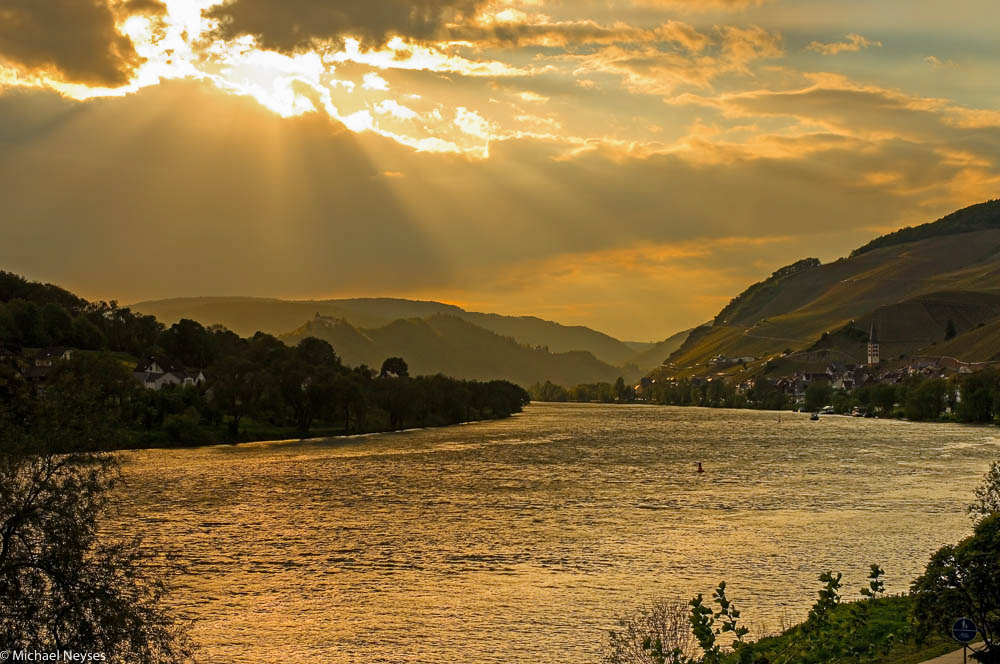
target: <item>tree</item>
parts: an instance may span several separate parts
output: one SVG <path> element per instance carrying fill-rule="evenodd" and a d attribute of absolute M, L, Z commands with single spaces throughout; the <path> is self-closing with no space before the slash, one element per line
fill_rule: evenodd
<path fill-rule="evenodd" d="M 951 339 L 955 337 L 957 333 L 955 325 L 952 319 L 948 319 L 946 324 L 945 339 L 946 341 Z"/>
<path fill-rule="evenodd" d="M 104 653 L 110 661 L 165 663 L 187 661 L 190 654 L 182 624 L 161 603 L 168 586 L 162 573 L 166 561 L 141 547 L 138 539 L 114 539 L 102 534 L 101 523 L 114 507 L 109 498 L 119 479 L 116 457 L 95 450 L 114 445 L 122 433 L 117 401 L 96 382 L 70 385 L 67 390 L 59 382 L 50 385 L 40 400 L 26 400 L 16 395 L 0 404 L 0 642 L 6 650 L 60 651 L 67 649 Z"/>
<path fill-rule="evenodd" d="M 339 367 L 341 362 L 331 345 L 327 341 L 314 337 L 306 337 L 300 341 L 296 349 L 296 354 L 298 358 L 307 363 L 316 366 L 334 366 Z"/>
<path fill-rule="evenodd" d="M 95 325 L 84 315 L 79 315 L 72 320 L 70 336 L 70 342 L 76 347 L 81 349 L 96 350 L 102 349 L 105 345 L 106 341 L 104 336 L 100 329 Z"/>
<path fill-rule="evenodd" d="M 967 509 L 977 520 L 1000 512 L 1000 461 L 994 461 L 985 475 L 982 484 L 974 490 L 975 500 Z"/>
<path fill-rule="evenodd" d="M 994 408 L 1000 392 L 1000 374 L 993 370 L 985 369 L 966 376 L 962 382 L 961 387 L 962 397 L 957 409 L 960 419 L 969 422 L 991 422 L 995 416 Z"/>
<path fill-rule="evenodd" d="M 805 409 L 808 411 L 817 411 L 830 404 L 833 396 L 833 389 L 831 384 L 826 381 L 813 381 L 807 386 L 805 394 Z"/>
<path fill-rule="evenodd" d="M 907 390 L 905 400 L 905 411 L 906 417 L 912 420 L 931 420 L 939 418 L 947 391 L 945 380 L 938 378 L 931 378 L 921 381 L 918 385 Z"/>
<path fill-rule="evenodd" d="M 41 310 L 41 323 L 45 336 L 49 343 L 54 344 L 63 344 L 71 341 L 73 319 L 63 307 L 55 303 L 51 302 L 44 305 Z"/>
<path fill-rule="evenodd" d="M 383 378 L 390 377 L 408 377 L 408 364 L 400 357 L 390 357 L 383 362 L 379 376 Z"/>
<path fill-rule="evenodd" d="M 614 393 L 615 399 L 619 402 L 632 402 L 635 398 L 634 388 L 625 384 L 623 377 L 619 376 L 614 385 Z"/>
<path fill-rule="evenodd" d="M 960 617 L 968 617 L 976 623 L 985 646 L 984 652 L 974 654 L 973 658 L 981 662 L 993 664 L 1000 662 L 1000 514 L 993 514 L 978 522 L 973 534 L 954 546 L 945 546 L 932 555 L 923 575 L 912 583 L 911 592 L 915 600 L 914 611 L 919 627 L 928 633 L 935 632 L 946 635 L 954 620 Z"/>
<path fill-rule="evenodd" d="M 894 385 L 880 383 L 874 386 L 872 393 L 872 405 L 878 407 L 881 413 L 887 416 L 891 415 L 897 399 L 896 389 Z"/>
<path fill-rule="evenodd" d="M 182 319 L 167 330 L 160 334 L 158 342 L 170 357 L 176 358 L 188 366 L 197 367 L 206 367 L 216 359 L 215 338 L 204 326 L 197 322 L 189 319 Z"/>
<path fill-rule="evenodd" d="M 231 436 L 238 436 L 240 422 L 244 416 L 254 413 L 264 391 L 265 385 L 264 377 L 253 363 L 244 359 L 234 357 L 223 360 L 212 367 L 210 373 L 212 377 L 212 399 L 224 413 L 230 416 L 229 430 Z"/>

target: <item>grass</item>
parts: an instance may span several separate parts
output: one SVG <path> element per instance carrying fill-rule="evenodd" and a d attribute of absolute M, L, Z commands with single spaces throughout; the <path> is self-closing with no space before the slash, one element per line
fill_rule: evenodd
<path fill-rule="evenodd" d="M 849 621 L 850 613 L 857 603 L 842 603 L 833 610 L 834 622 L 844 640 L 858 636 L 861 629 L 865 632 L 861 636 L 877 640 L 883 635 L 896 634 L 896 642 L 889 652 L 873 660 L 867 660 L 875 664 L 919 664 L 929 659 L 957 650 L 958 644 L 943 635 L 927 636 L 920 644 L 912 637 L 913 627 L 911 619 L 912 599 L 905 595 L 866 600 L 868 613 L 862 628 L 854 628 Z M 771 661 L 796 661 L 796 647 L 801 648 L 802 624 L 798 624 L 780 634 L 760 639 L 754 650 L 755 654 L 763 654 Z M 735 664 L 736 659 L 734 655 L 727 660 L 727 664 Z"/>

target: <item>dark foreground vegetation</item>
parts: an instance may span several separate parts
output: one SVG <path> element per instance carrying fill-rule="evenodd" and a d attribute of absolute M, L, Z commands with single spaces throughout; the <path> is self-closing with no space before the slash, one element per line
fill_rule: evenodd
<path fill-rule="evenodd" d="M 116 446 L 124 433 L 123 411 L 113 388 L 98 380 L 56 384 L 40 398 L 19 398 L 9 383 L 0 383 L 0 647 L 11 661 L 26 657 L 39 661 L 41 656 L 74 653 L 79 662 L 85 654 L 109 662 L 163 663 L 189 661 L 191 653 L 185 621 L 165 608 L 162 601 L 171 577 L 178 571 L 162 553 L 143 548 L 138 538 L 112 538 L 101 534 L 100 525 L 115 511 L 114 490 L 121 480 L 116 456 L 99 450 Z"/>
<path fill-rule="evenodd" d="M 530 399 L 524 390 L 510 382 L 457 380 L 442 375 L 411 377 L 403 358 L 387 358 L 379 369 L 345 366 L 328 342 L 308 336 L 292 348 L 270 334 L 259 333 L 245 339 L 220 326 L 207 327 L 186 318 L 167 328 L 151 316 L 140 315 L 111 303 L 90 303 L 58 287 L 26 281 L 16 275 L 0 272 L 0 352 L 0 389 L 11 399 L 34 400 L 50 391 L 58 392 L 86 386 L 99 390 L 116 408 L 124 429 L 112 445 L 118 448 L 201 444 L 296 437 L 349 434 L 451 424 L 504 417 L 520 411 Z M 132 371 L 145 358 L 156 358 L 161 365 L 180 367 L 180 372 L 204 377 L 188 386 L 168 385 L 148 390 Z M 52 346 L 76 348 L 69 360 L 55 361 L 51 367 L 33 367 L 31 350 Z"/>
<path fill-rule="evenodd" d="M 885 595 L 882 568 L 872 564 L 868 582 L 854 601 L 844 601 L 842 574 L 827 571 L 818 576 L 822 586 L 806 620 L 772 635 L 752 634 L 738 609 L 727 596 L 727 585 L 721 582 L 709 601 L 699 594 L 688 603 L 660 600 L 620 618 L 618 628 L 610 632 L 602 657 L 603 664 L 915 664 L 958 648 L 950 636 L 950 627 L 960 617 L 970 618 L 978 625 L 980 642 L 975 645 L 974 662 L 1000 663 L 1000 462 L 994 462 L 969 509 L 975 520 L 974 533 L 956 545 L 943 547 L 931 556 L 924 573 L 912 582 L 909 595 L 891 596 Z"/>

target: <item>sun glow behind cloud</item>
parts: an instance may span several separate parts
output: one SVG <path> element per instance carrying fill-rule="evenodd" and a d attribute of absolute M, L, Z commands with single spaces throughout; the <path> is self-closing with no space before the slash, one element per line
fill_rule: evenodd
<path fill-rule="evenodd" d="M 178 115 L 196 115 L 210 143 L 247 130 L 248 105 L 264 114 L 252 127 L 267 137 L 260 154 L 243 158 L 262 167 L 265 183 L 303 174 L 287 165 L 314 158 L 337 179 L 343 154 L 293 156 L 326 136 L 359 150 L 348 173 L 386 185 L 381 195 L 401 203 L 394 213 L 428 233 L 443 256 L 501 274 L 525 274 L 582 261 L 589 270 L 569 270 L 547 297 L 566 301 L 606 287 L 609 302 L 641 280 L 667 287 L 648 270 L 698 280 L 734 259 L 715 241 L 699 272 L 645 251 L 637 263 L 621 247 L 688 246 L 715 237 L 744 237 L 751 228 L 762 237 L 798 237 L 805 253 L 819 231 L 803 220 L 847 213 L 845 200 L 863 209 L 830 251 L 845 251 L 870 232 L 918 222 L 995 195 L 1000 184 L 1000 92 L 993 83 L 1000 75 L 989 55 L 994 30 L 962 25 L 961 39 L 936 43 L 931 57 L 921 35 L 942 26 L 890 22 L 871 3 L 849 0 L 851 19 L 837 22 L 805 10 L 819 1 L 578 0 L 420 0 L 421 12 L 402 11 L 404 0 L 317 3 L 299 0 L 165 0 L 162 12 L 153 4 L 106 0 L 110 25 L 131 47 L 111 42 L 121 70 L 84 75 L 65 51 L 49 59 L 30 50 L 36 43 L 67 44 L 64 34 L 22 41 L 19 53 L 4 51 L 0 24 L 0 99 L 11 89 L 54 90 L 66 98 L 89 101 L 73 108 L 143 107 L 134 124 L 165 122 Z M 774 270 L 781 257 L 745 242 L 747 269 L 707 295 L 713 303 L 745 280 Z M 184 105 L 191 89 L 205 88 L 232 104 Z M 351 197 L 322 209 L 331 224 L 358 203 Z M 275 218 L 282 216 L 281 195 L 260 191 Z M 530 286 L 510 279 L 512 311 Z M 159 99 L 156 121 L 136 99 Z M 38 9 L 72 5 L 76 0 L 48 0 Z M 913 0 L 933 16 L 931 0 Z M 213 172 L 200 185 L 212 195 Z M 306 126 L 310 137 L 287 141 Z M 476 296 L 453 292 L 452 299 L 470 301 Z M 394 294 L 410 295 L 404 282 Z"/>
<path fill-rule="evenodd" d="M 456 153 L 486 159 L 494 141 L 530 139 L 562 143 L 564 159 L 601 146 L 615 146 L 632 157 L 669 152 L 687 153 L 695 161 L 713 160 L 733 143 L 741 128 L 721 125 L 730 113 L 727 97 L 761 89 L 796 93 L 828 74 L 769 64 L 788 55 L 780 33 L 748 22 L 743 14 L 766 3 L 724 3 L 708 6 L 679 1 L 638 3 L 636 15 L 604 22 L 585 13 L 600 10 L 600 3 L 580 2 L 578 15 L 567 14 L 567 5 L 540 0 L 444 0 L 473 10 L 441 22 L 436 38 L 387 34 L 381 46 L 360 33 L 315 36 L 289 51 L 263 47 L 254 35 L 223 36 L 218 11 L 234 13 L 238 8 L 212 0 L 165 0 L 163 13 L 122 16 L 115 27 L 131 41 L 141 61 L 125 85 L 111 88 L 66 81 L 49 71 L 0 65 L 0 85 L 50 88 L 75 99 L 125 95 L 172 78 L 205 80 L 232 94 L 247 96 L 284 118 L 317 112 L 355 132 L 373 132 L 419 151 Z M 805 135 L 829 123 L 787 116 L 780 127 L 772 113 L 768 127 L 750 123 L 737 141 L 755 152 L 783 137 Z M 850 32 L 844 42 L 811 39 L 797 52 L 856 52 L 883 42 Z M 728 11 L 738 24 L 694 25 L 690 11 Z M 703 110 L 712 108 L 717 131 L 708 135 Z M 604 108 L 608 93 L 620 93 L 620 108 Z M 576 102 L 589 97 L 596 102 L 590 109 Z"/>

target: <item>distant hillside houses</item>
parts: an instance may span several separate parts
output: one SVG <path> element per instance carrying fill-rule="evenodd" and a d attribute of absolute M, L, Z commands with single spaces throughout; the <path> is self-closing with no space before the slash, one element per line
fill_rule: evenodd
<path fill-rule="evenodd" d="M 41 349 L 35 354 L 31 366 L 26 367 L 21 370 L 22 376 L 30 383 L 37 387 L 47 379 L 55 363 L 61 361 L 67 361 L 71 359 L 75 349 L 64 347 L 49 347 Z"/>
<path fill-rule="evenodd" d="M 194 387 L 203 385 L 207 379 L 201 369 L 188 369 L 178 362 L 162 357 L 150 357 L 139 362 L 132 374 L 146 389 L 159 390 L 166 386 Z"/>
<path fill-rule="evenodd" d="M 78 350 L 68 347 L 53 347 L 43 348 L 26 358 L 22 358 L 22 350 L 18 345 L 4 342 L 0 344 L 0 361 L 10 364 L 41 394 L 44 390 L 44 384 L 58 363 L 71 360 Z M 146 389 L 159 390 L 167 386 L 194 387 L 203 386 L 206 382 L 204 370 L 187 368 L 178 362 L 164 357 L 150 357 L 137 363 L 132 375 Z"/>
<path fill-rule="evenodd" d="M 729 357 L 721 354 L 713 357 L 706 363 L 708 367 L 719 369 L 725 368 L 739 364 L 745 364 L 753 362 L 758 358 L 751 356 L 747 356 Z M 664 361 L 664 365 L 668 362 Z"/>

